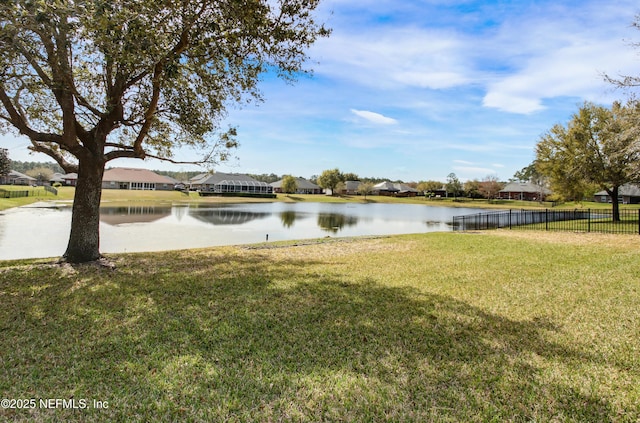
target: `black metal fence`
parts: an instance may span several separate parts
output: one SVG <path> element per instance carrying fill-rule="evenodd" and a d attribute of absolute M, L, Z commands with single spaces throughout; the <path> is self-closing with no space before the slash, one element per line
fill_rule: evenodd
<path fill-rule="evenodd" d="M 25 190 L 10 190 L 0 189 L 0 198 L 9 198 L 32 197 L 36 197 L 46 195 L 47 192 L 57 196 L 58 191 L 54 188 L 47 186 L 41 188 L 43 189 Z"/>
<path fill-rule="evenodd" d="M 579 232 L 619 233 L 624 234 L 640 234 L 640 210 L 634 210 L 624 209 L 619 211 L 619 219 L 614 220 L 612 210 L 593 210 L 589 209 L 563 210 L 514 210 L 489 212 L 453 217 L 453 229 L 461 231 L 495 229 L 500 228 Z"/>

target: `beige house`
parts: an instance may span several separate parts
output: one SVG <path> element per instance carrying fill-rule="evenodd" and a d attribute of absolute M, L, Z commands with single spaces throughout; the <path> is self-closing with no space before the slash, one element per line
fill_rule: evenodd
<path fill-rule="evenodd" d="M 77 186 L 77 173 L 70 173 L 64 174 L 58 173 L 54 173 L 49 181 L 52 185 L 55 183 L 59 183 L 66 186 Z"/>
<path fill-rule="evenodd" d="M 0 185 L 34 185 L 37 181 L 36 179 L 29 176 L 13 170 L 11 170 L 8 174 L 4 176 L 0 176 Z"/>
<path fill-rule="evenodd" d="M 419 191 L 407 185 L 399 183 L 383 182 L 376 185 L 371 189 L 374 195 L 392 196 L 401 197 L 416 197 Z"/>
<path fill-rule="evenodd" d="M 618 194 L 618 202 L 626 204 L 640 204 L 640 186 L 635 184 L 626 184 L 619 187 Z M 606 191 L 598 191 L 594 196 L 594 201 L 604 203 L 611 203 L 612 199 Z"/>
<path fill-rule="evenodd" d="M 317 185 L 303 178 L 297 177 L 295 178 L 297 187 L 296 194 L 322 194 L 323 189 Z M 270 184 L 273 188 L 273 192 L 282 193 L 282 184 L 283 180 L 282 179 L 278 181 Z"/>
<path fill-rule="evenodd" d="M 105 171 L 102 185 L 103 189 L 149 190 L 173 190 L 176 182 L 171 178 L 167 177 L 146 169 L 126 168 L 113 168 Z"/>

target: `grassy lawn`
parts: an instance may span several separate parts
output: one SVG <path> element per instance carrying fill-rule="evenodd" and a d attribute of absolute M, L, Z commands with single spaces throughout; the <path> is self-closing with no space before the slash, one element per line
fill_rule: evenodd
<path fill-rule="evenodd" d="M 10 208 L 23 206 L 40 201 L 47 201 L 65 199 L 73 199 L 73 194 L 69 198 L 67 193 L 73 191 L 61 192 L 59 191 L 58 196 L 47 192 L 41 187 L 35 187 L 15 185 L 0 185 L 0 189 L 8 191 L 30 191 L 30 197 L 8 198 L 0 198 L 0 211 Z"/>
<path fill-rule="evenodd" d="M 640 415 L 640 238 L 633 236 L 584 235 L 493 230 L 485 234 L 447 233 L 230 247 L 161 253 L 109 255 L 115 270 L 94 265 L 60 266 L 48 260 L 0 261 L 0 390 L 3 398 L 85 399 L 90 409 L 0 409 L 0 420 L 49 422 L 246 421 L 377 421 L 455 422 L 516 421 L 637 422 Z M 93 409 L 93 400 L 107 402 L 108 408 Z"/>
<path fill-rule="evenodd" d="M 558 231 L 589 232 L 635 234 L 640 234 L 640 224 L 637 215 L 634 220 L 631 215 L 615 223 L 611 218 L 601 219 L 592 219 L 590 222 L 585 219 L 580 220 L 564 221 L 550 222 L 546 224 L 542 223 L 514 227 L 515 230 L 524 229 Z"/>

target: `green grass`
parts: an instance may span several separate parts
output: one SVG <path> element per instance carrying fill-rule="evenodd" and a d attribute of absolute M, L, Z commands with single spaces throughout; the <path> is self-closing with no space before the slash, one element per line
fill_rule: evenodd
<path fill-rule="evenodd" d="M 529 229 L 538 230 L 561 231 L 589 232 L 610 233 L 639 234 L 640 230 L 638 219 L 627 218 L 616 222 L 609 218 L 607 219 L 594 219 L 590 221 L 584 220 L 560 221 L 519 226 L 514 226 L 514 229 Z"/>
<path fill-rule="evenodd" d="M 562 220 L 545 222 L 525 225 L 514 225 L 511 229 L 518 230 L 537 230 L 575 232 L 590 232 L 601 233 L 638 235 L 640 231 L 639 212 L 631 209 L 621 210 L 620 221 L 614 221 L 610 213 L 605 217 L 598 218 L 597 208 L 591 218 L 586 218 L 570 220 Z"/>
<path fill-rule="evenodd" d="M 0 185 L 0 189 L 8 191 L 30 191 L 30 197 L 8 198 L 0 198 L 0 211 L 15 207 L 18 207 L 34 203 L 34 202 L 43 201 L 57 200 L 61 198 L 67 198 L 63 195 L 61 196 L 57 196 L 46 191 L 41 187 L 35 187 L 15 185 Z"/>
<path fill-rule="evenodd" d="M 637 422 L 640 414 L 640 240 L 637 236 L 558 235 L 534 232 L 496 231 L 489 234 L 436 233 L 420 235 L 255 245 L 160 253 L 109 255 L 115 270 L 94 265 L 60 266 L 48 260 L 0 261 L 0 390 L 3 398 L 69 398 L 107 401 L 109 408 L 81 410 L 0 410 L 0 420 L 49 422 L 224 421 L 379 421 L 454 422 L 516 421 Z"/>

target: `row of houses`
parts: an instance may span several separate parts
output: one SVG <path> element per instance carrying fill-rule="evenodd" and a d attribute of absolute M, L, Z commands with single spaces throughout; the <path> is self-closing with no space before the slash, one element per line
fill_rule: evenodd
<path fill-rule="evenodd" d="M 7 175 L 0 175 L 0 185 L 14 185 L 29 186 L 42 185 L 43 182 L 15 170 L 11 170 Z M 46 182 L 50 185 L 57 183 L 62 184 L 60 185 L 75 186 L 77 179 L 77 174 L 73 173 L 64 175 L 59 173 L 54 173 L 50 180 Z"/>
<path fill-rule="evenodd" d="M 552 193 L 549 189 L 531 183 L 513 182 L 508 184 L 499 192 L 498 197 L 500 199 L 534 201 L 543 201 Z M 626 204 L 640 204 L 640 186 L 633 184 L 626 184 L 619 187 L 618 194 L 618 202 Z M 612 203 L 612 198 L 605 190 L 594 193 L 593 201 L 603 203 Z"/>
<path fill-rule="evenodd" d="M 170 177 L 158 174 L 150 170 L 131 168 L 113 168 L 105 171 L 103 179 L 103 189 L 150 190 L 164 190 L 185 189 L 196 190 L 206 194 L 223 194 L 232 193 L 263 194 L 282 193 L 282 180 L 270 184 L 257 180 L 246 174 L 217 172 L 200 174 L 187 181 L 178 181 Z M 530 183 L 510 182 L 497 195 L 497 199 L 533 201 L 543 201 L 552 193 L 549 189 Z M 419 191 L 406 184 L 387 182 L 383 182 L 373 186 L 370 194 L 403 197 L 412 197 L 420 195 Z M 16 171 L 10 171 L 8 175 L 0 176 L 0 185 L 35 185 L 38 181 L 34 178 Z M 640 186 L 631 184 L 619 187 L 619 202 L 627 204 L 640 204 Z M 297 189 L 296 194 L 324 194 L 325 190 L 312 182 L 302 178 L 296 178 Z M 58 183 L 67 186 L 76 186 L 77 174 L 73 173 L 63 174 L 55 173 L 50 180 L 50 184 Z M 347 180 L 340 194 L 358 195 L 361 182 Z M 594 201 L 605 203 L 613 201 L 606 191 L 600 191 L 594 195 Z M 447 196 L 446 188 L 433 192 L 437 196 Z"/>

